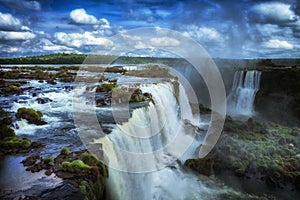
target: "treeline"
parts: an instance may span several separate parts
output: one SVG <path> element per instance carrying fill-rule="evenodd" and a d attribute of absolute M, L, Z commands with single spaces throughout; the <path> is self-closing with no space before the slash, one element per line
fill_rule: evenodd
<path fill-rule="evenodd" d="M 52 54 L 48 55 L 32 56 L 23 57 L 13 58 L 0 58 L 0 64 L 79 64 L 83 63 L 83 62 L 87 56 L 88 55 L 80 54 L 68 54 L 62 53 L 64 54 Z"/>

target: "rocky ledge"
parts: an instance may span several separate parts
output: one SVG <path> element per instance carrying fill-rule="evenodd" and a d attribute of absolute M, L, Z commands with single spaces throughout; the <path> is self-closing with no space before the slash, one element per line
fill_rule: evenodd
<path fill-rule="evenodd" d="M 201 174 L 209 176 L 213 175 L 217 176 L 229 172 L 233 173 L 237 177 L 242 179 L 245 178 L 272 188 L 280 188 L 289 191 L 295 191 L 300 190 L 300 130 L 299 128 L 291 128 L 272 123 L 260 123 L 250 118 L 247 122 L 237 121 L 227 116 L 224 127 L 224 131 L 213 150 L 205 158 L 197 159 L 190 159 L 185 162 L 185 165 Z"/>
<path fill-rule="evenodd" d="M 63 148 L 60 153 L 55 159 L 49 158 L 43 158 L 38 154 L 32 154 L 22 161 L 23 165 L 27 167 L 26 170 L 34 173 L 45 169 L 45 174 L 49 176 L 54 173 L 57 177 L 61 178 L 66 181 L 72 187 L 80 189 L 84 195 L 82 199 L 103 199 L 105 196 L 105 183 L 108 176 L 108 172 L 107 168 L 104 164 L 99 161 L 95 155 L 89 153 L 85 150 L 78 151 L 74 152 L 70 152 L 67 148 Z"/>

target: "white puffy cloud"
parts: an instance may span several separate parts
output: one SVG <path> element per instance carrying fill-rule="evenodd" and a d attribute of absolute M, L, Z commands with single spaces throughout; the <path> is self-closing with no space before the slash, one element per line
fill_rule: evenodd
<path fill-rule="evenodd" d="M 70 16 L 70 17 L 75 23 L 82 24 L 97 24 L 98 22 L 97 18 L 95 16 L 87 14 L 85 10 L 86 9 L 80 8 L 82 9 L 76 9 L 71 11 Z"/>
<path fill-rule="evenodd" d="M 14 17 L 10 14 L 5 14 L 1 12 L 0 13 L 0 28 L 3 29 L 16 29 L 16 28 L 21 26 L 21 24 L 20 20 Z"/>
<path fill-rule="evenodd" d="M 195 25 L 184 26 L 185 31 L 182 33 L 186 36 L 189 36 L 194 38 L 197 40 L 204 41 L 221 41 L 222 39 L 221 34 L 213 28 L 203 27 L 199 27 Z"/>
<path fill-rule="evenodd" d="M 56 33 L 55 34 L 55 38 L 61 43 L 71 47 L 75 47 L 78 48 L 82 46 L 89 45 L 99 45 L 107 47 L 109 47 L 113 45 L 113 42 L 110 40 L 105 38 L 99 37 L 95 37 L 91 32 L 77 33 L 70 33 L 58 32 Z"/>
<path fill-rule="evenodd" d="M 0 40 L 27 40 L 35 38 L 36 35 L 30 32 L 23 32 L 7 31 L 0 31 Z"/>
<path fill-rule="evenodd" d="M 270 40 L 266 42 L 265 42 L 264 46 L 268 48 L 277 49 L 293 49 L 294 47 L 293 45 L 286 41 L 284 41 L 276 39 L 272 39 Z"/>
<path fill-rule="evenodd" d="M 167 37 L 161 37 L 159 38 L 151 38 L 151 40 L 150 41 L 153 46 L 160 46 L 164 47 L 169 46 L 178 46 L 180 43 L 181 42 L 176 39 Z"/>
<path fill-rule="evenodd" d="M 273 2 L 269 3 L 261 3 L 256 5 L 251 8 L 250 13 L 250 18 L 251 18 L 262 23 L 269 23 L 274 24 L 281 23 L 294 22 L 298 20 L 299 16 L 296 15 L 292 9 L 291 11 L 291 7 L 290 5 L 278 2 Z"/>

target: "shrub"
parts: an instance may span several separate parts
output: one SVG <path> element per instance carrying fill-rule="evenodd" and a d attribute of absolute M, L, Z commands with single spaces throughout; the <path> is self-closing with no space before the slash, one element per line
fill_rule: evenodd
<path fill-rule="evenodd" d="M 86 164 L 81 160 L 75 160 L 71 162 L 65 161 L 62 163 L 62 170 L 67 172 L 76 173 L 90 173 L 92 168 L 92 167 Z"/>
<path fill-rule="evenodd" d="M 16 117 L 18 118 L 22 118 L 27 120 L 29 123 L 40 124 L 41 120 L 41 117 L 43 117 L 43 114 L 39 111 L 37 111 L 31 108 L 27 108 L 23 107 L 21 109 L 20 107 L 17 111 Z"/>
<path fill-rule="evenodd" d="M 100 161 L 97 159 L 95 155 L 88 153 L 83 153 L 81 156 L 81 160 L 86 164 L 92 166 L 98 165 Z"/>
<path fill-rule="evenodd" d="M 49 163 L 53 162 L 53 158 L 49 157 L 48 157 L 43 160 L 45 164 L 49 164 Z"/>
<path fill-rule="evenodd" d="M 19 148 L 23 149 L 27 149 L 31 146 L 31 142 L 30 140 L 25 138 L 21 139 L 20 139 L 16 137 L 8 137 L 4 138 L 1 142 L 0 140 L 0 147 L 6 149 L 19 149 Z"/>
<path fill-rule="evenodd" d="M 6 125 L 4 125 L 0 127 L 0 139 L 2 139 L 8 137 L 14 137 L 15 135 L 15 134 L 14 130 L 10 127 Z"/>
<path fill-rule="evenodd" d="M 69 149 L 67 147 L 63 147 L 60 151 L 60 155 L 69 155 L 71 153 Z"/>
<path fill-rule="evenodd" d="M 116 83 L 104 83 L 100 85 L 96 90 L 96 92 L 108 92 L 112 91 L 112 89 L 116 87 Z"/>

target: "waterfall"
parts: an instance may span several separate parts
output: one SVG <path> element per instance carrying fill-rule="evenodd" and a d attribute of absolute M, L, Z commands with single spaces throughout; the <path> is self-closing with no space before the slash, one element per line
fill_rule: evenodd
<path fill-rule="evenodd" d="M 235 72 L 234 79 L 231 92 L 229 96 L 228 97 L 228 103 L 229 113 L 232 115 L 243 115 L 250 116 L 254 114 L 254 104 L 255 96 L 260 86 L 260 79 L 261 73 L 262 72 L 253 70 L 251 71 L 239 71 Z"/>
<path fill-rule="evenodd" d="M 151 93 L 154 101 L 150 103 L 148 107 L 139 108 L 133 111 L 132 116 L 129 121 L 117 126 L 110 134 L 95 141 L 101 143 L 105 154 L 109 153 L 108 159 L 109 163 L 109 171 L 108 190 L 110 199 L 178 199 L 179 195 L 184 199 L 189 197 L 194 198 L 202 192 L 207 191 L 203 185 L 199 182 L 195 176 L 185 172 L 183 173 L 180 164 L 180 158 L 192 144 L 194 140 L 194 135 L 185 126 L 183 122 L 187 120 L 194 124 L 198 120 L 193 117 L 187 96 L 182 86 L 179 87 L 179 95 L 176 99 L 172 83 L 161 83 L 159 84 L 150 84 L 141 87 L 141 91 Z M 134 155 L 127 154 L 131 151 Z"/>

